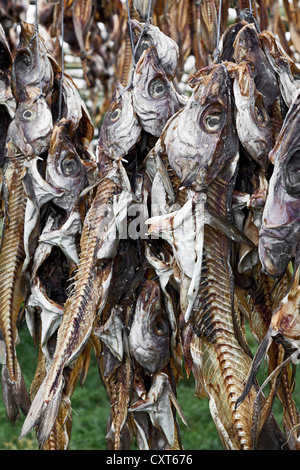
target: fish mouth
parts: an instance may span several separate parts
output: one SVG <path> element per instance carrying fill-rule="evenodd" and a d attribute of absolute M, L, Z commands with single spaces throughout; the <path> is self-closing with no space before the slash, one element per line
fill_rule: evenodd
<path fill-rule="evenodd" d="M 143 307 L 144 307 L 148 304 L 152 304 L 159 301 L 160 299 L 160 288 L 159 286 L 156 282 L 149 280 L 143 284 L 143 288 L 142 290 L 140 299 Z"/>
<path fill-rule="evenodd" d="M 294 255 L 295 247 L 287 242 L 286 238 L 279 238 L 281 237 L 274 238 L 269 235 L 271 234 L 265 234 L 260 237 L 258 250 L 259 256 L 262 266 L 262 271 L 272 277 L 276 278 L 282 276 L 285 272 L 289 263 Z"/>

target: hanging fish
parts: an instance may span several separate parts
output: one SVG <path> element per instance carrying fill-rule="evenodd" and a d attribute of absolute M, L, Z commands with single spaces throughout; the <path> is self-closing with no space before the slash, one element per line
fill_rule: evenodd
<path fill-rule="evenodd" d="M 112 276 L 113 263 L 118 245 L 118 228 L 124 214 L 123 208 L 127 207 L 131 200 L 129 183 L 120 159 L 126 156 L 126 152 L 113 155 L 115 159 L 104 153 L 99 144 L 98 150 L 99 172 L 100 179 L 95 196 L 84 221 L 80 244 L 80 261 L 74 277 L 74 284 L 71 295 L 65 305 L 63 320 L 58 331 L 56 351 L 50 368 L 44 381 L 34 399 L 21 433 L 23 438 L 34 426 L 38 425 L 38 438 L 40 445 L 44 444 L 50 433 L 58 412 L 62 396 L 64 380 L 64 369 L 79 355 L 91 334 L 96 313 L 100 314 L 105 305 Z M 125 109 L 124 115 L 121 111 L 119 124 L 122 129 L 122 120 L 127 117 L 126 108 L 129 102 L 120 100 Z M 113 209 L 113 214 L 111 218 L 106 215 L 110 205 Z M 114 100 L 108 113 L 112 113 L 116 106 L 116 102 Z M 129 151 L 132 147 L 132 143 L 123 150 Z M 127 132 L 130 136 L 130 128 Z"/>
<path fill-rule="evenodd" d="M 300 71 L 295 63 L 286 53 L 282 47 L 278 39 L 271 31 L 265 31 L 260 34 L 260 38 L 265 53 L 271 66 L 278 77 L 281 94 L 288 108 L 290 106 L 293 96 L 300 84 Z"/>
<path fill-rule="evenodd" d="M 161 67 L 159 61 L 155 47 L 151 46 L 144 52 L 139 60 L 134 73 L 133 82 L 133 100 L 134 108 L 144 131 L 156 137 L 159 137 L 168 119 L 180 109 L 179 101 L 174 88 Z"/>
<path fill-rule="evenodd" d="M 270 115 L 273 107 L 280 94 L 279 86 L 276 77 L 275 73 L 270 65 L 268 60 L 263 50 L 261 41 L 254 24 L 247 24 L 238 32 L 233 45 L 234 49 L 234 53 L 233 57 L 236 63 L 240 63 L 243 61 L 248 61 L 253 69 L 254 73 L 254 80 L 257 90 L 263 95 L 263 101 L 267 114 Z"/>
<path fill-rule="evenodd" d="M 69 135 L 69 129 L 72 124 L 71 121 L 67 121 L 63 118 L 54 128 L 52 133 L 50 146 L 47 158 L 45 173 L 45 180 L 53 187 L 64 191 L 64 195 L 53 199 L 53 203 L 64 210 L 69 214 L 79 203 L 79 196 L 87 184 L 87 179 L 84 164 L 78 154 L 78 152 Z"/>
<path fill-rule="evenodd" d="M 53 128 L 53 121 L 50 109 L 46 101 L 42 96 L 33 100 L 31 99 L 20 102 L 16 110 L 15 116 L 8 129 L 7 139 L 13 142 L 16 147 L 28 158 L 33 156 L 40 155 L 48 150 Z"/>
<path fill-rule="evenodd" d="M 156 0 L 133 0 L 133 5 L 136 10 L 140 16 L 142 20 L 150 20 L 151 17 L 153 13 L 153 10 L 155 6 Z"/>
<path fill-rule="evenodd" d="M 241 143 L 249 154 L 262 168 L 267 169 L 269 163 L 268 154 L 273 146 L 273 133 L 271 121 L 265 109 L 263 101 L 263 96 L 257 90 L 254 80 L 254 76 L 248 63 L 240 63 L 238 67 L 237 76 L 234 80 L 233 87 L 236 109 L 237 109 L 236 122 L 237 132 Z"/>
<path fill-rule="evenodd" d="M 265 272 L 274 277 L 278 277 L 284 274 L 289 263 L 292 259 L 296 259 L 296 267 L 299 261 L 299 165 L 299 145 L 297 137 L 298 115 L 299 111 L 298 92 L 295 96 L 287 114 L 276 143 L 269 157 L 274 166 L 273 172 L 269 184 L 269 190 L 263 214 L 263 223 L 260 231 L 259 248 L 259 254 L 262 265 Z"/>
<path fill-rule="evenodd" d="M 169 79 L 172 80 L 177 72 L 178 58 L 179 51 L 178 46 L 174 40 L 166 35 L 156 26 L 149 24 L 147 28 L 136 20 L 131 20 L 131 26 L 133 33 L 133 38 L 135 46 L 134 57 L 135 61 L 138 62 L 143 52 L 151 46 L 154 46 L 156 50 L 160 65 Z"/>
<path fill-rule="evenodd" d="M 129 335 L 129 343 L 130 353 L 143 368 L 145 370 L 152 374 L 162 370 L 168 362 L 170 358 L 170 327 L 166 313 L 162 304 L 161 292 L 158 284 L 154 281 L 146 281 L 142 286 L 141 293 L 138 298 Z"/>
<path fill-rule="evenodd" d="M 196 86 L 184 109 L 178 112 L 168 123 L 162 134 L 161 140 L 169 161 L 170 165 L 181 181 L 182 186 L 190 186 L 198 191 L 207 186 L 217 175 L 220 169 L 224 167 L 225 163 L 235 156 L 238 150 L 238 142 L 236 130 L 234 125 L 233 106 L 232 98 L 229 92 L 231 85 L 230 79 L 225 65 L 217 65 L 203 73 L 203 77 Z M 220 142 L 224 145 L 225 151 L 221 152 Z"/>
<path fill-rule="evenodd" d="M 4 338 L 5 346 L 5 362 L 2 368 L 2 388 L 4 401 L 8 418 L 13 424 L 19 418 L 19 407 L 26 416 L 29 409 L 30 401 L 16 353 L 16 347 L 18 340 L 17 322 L 23 298 L 23 293 L 21 287 L 21 274 L 23 262 L 25 257 L 23 240 L 25 201 L 24 191 L 22 183 L 22 172 L 25 158 L 12 143 L 7 143 L 7 158 L 8 164 L 4 173 L 8 191 L 9 222 L 3 231 L 0 258 L 1 285 L 0 290 L 0 328 Z"/>
<path fill-rule="evenodd" d="M 148 412 L 153 425 L 161 431 L 167 440 L 170 449 L 174 448 L 176 433 L 176 423 L 175 423 L 173 407 L 174 406 L 184 424 L 187 425 L 187 423 L 180 406 L 173 392 L 168 376 L 164 372 L 160 372 L 154 375 L 154 376 L 152 385 L 145 398 L 142 398 L 131 405 L 128 411 L 135 412 Z"/>
<path fill-rule="evenodd" d="M 33 91 L 42 94 L 47 98 L 53 87 L 53 82 L 54 76 L 51 61 L 43 39 L 35 30 L 34 25 L 26 22 L 21 22 L 20 42 L 13 62 L 12 71 L 12 90 L 17 102 L 29 99 L 29 93 Z M 41 91 L 39 88 L 41 84 Z"/>

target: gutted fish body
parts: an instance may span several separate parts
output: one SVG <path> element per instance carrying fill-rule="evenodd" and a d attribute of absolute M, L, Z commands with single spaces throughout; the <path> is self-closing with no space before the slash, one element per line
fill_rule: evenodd
<path fill-rule="evenodd" d="M 5 173 L 5 177 L 9 193 L 8 203 L 9 213 L 9 222 L 4 229 L 1 248 L 0 257 L 1 286 L 0 291 L 0 328 L 4 338 L 5 346 L 5 362 L 2 369 L 2 380 L 3 396 L 6 408 L 7 415 L 11 422 L 15 422 L 19 414 L 19 407 L 26 414 L 30 405 L 29 398 L 16 354 L 16 346 L 18 342 L 17 322 L 21 305 L 23 298 L 21 287 L 21 274 L 23 262 L 25 257 L 23 241 L 25 202 L 24 190 L 21 179 L 25 156 L 20 154 L 13 144 L 7 143 L 7 154 L 8 164 Z"/>

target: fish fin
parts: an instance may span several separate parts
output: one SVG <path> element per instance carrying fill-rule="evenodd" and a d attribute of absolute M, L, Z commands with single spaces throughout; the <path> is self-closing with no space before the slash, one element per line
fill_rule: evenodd
<path fill-rule="evenodd" d="M 240 397 L 236 400 L 235 409 L 243 402 L 250 391 L 251 388 L 254 383 L 260 365 L 263 360 L 266 356 L 268 350 L 272 341 L 272 332 L 270 328 L 261 342 L 257 350 L 253 359 L 252 364 L 247 380 L 246 379 L 244 390 Z"/>
<path fill-rule="evenodd" d="M 18 380 L 14 381 L 10 379 L 8 369 L 4 363 L 2 369 L 1 383 L 2 387 L 3 399 L 6 410 L 6 414 L 9 421 L 13 424 L 18 420 L 19 416 L 19 408 L 22 412 L 26 417 L 30 407 L 30 400 L 26 385 L 20 368 L 19 364 L 17 364 L 17 374 Z"/>
<path fill-rule="evenodd" d="M 253 249 L 257 247 L 245 234 L 236 227 L 228 220 L 220 216 L 210 209 L 206 209 L 206 215 L 207 223 L 220 231 L 234 241 L 240 243 L 244 243 Z"/>
<path fill-rule="evenodd" d="M 59 378 L 59 382 L 56 386 L 57 390 L 54 396 L 46 402 L 44 394 L 47 381 L 47 376 L 41 385 L 32 403 L 23 425 L 19 439 L 22 440 L 33 428 L 37 426 L 37 435 L 39 446 L 43 447 L 51 432 L 59 411 L 64 382 L 62 374 Z"/>

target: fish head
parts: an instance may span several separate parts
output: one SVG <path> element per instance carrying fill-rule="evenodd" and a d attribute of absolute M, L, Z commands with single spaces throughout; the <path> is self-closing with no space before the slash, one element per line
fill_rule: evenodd
<path fill-rule="evenodd" d="M 238 33 L 234 42 L 234 53 L 233 57 L 236 63 L 247 61 L 250 63 L 254 73 L 254 79 L 257 89 L 263 96 L 264 105 L 268 114 L 269 114 L 275 102 L 280 95 L 279 87 L 274 70 L 272 68 L 264 52 L 259 35 L 256 30 L 255 24 L 246 24 Z"/>
<path fill-rule="evenodd" d="M 237 109 L 236 122 L 237 132 L 241 143 L 248 153 L 262 168 L 267 169 L 269 162 L 268 155 L 273 146 L 273 132 L 271 124 L 271 120 L 267 113 L 264 105 L 263 96 L 257 89 L 254 79 L 250 64 L 246 61 L 237 66 L 237 73 L 234 79 L 233 87 L 236 109 Z"/>
<path fill-rule="evenodd" d="M 49 149 L 50 142 L 53 126 L 52 115 L 47 103 L 43 97 L 33 100 L 30 99 L 20 102 L 16 110 L 15 117 L 8 130 L 8 137 L 20 150 L 26 157 L 32 157 L 35 155 L 40 155 Z"/>
<path fill-rule="evenodd" d="M 54 199 L 55 204 L 69 212 L 77 205 L 79 195 L 86 185 L 86 174 L 85 169 L 75 146 L 68 134 L 69 121 L 63 119 L 54 127 L 51 139 L 50 148 L 48 153 L 45 176 L 46 181 L 52 186 L 64 191 L 64 195 Z"/>
<path fill-rule="evenodd" d="M 154 46 L 161 66 L 169 79 L 172 79 L 175 75 L 177 68 L 179 49 L 177 43 L 171 38 L 163 33 L 159 28 L 160 27 L 151 24 L 147 25 L 146 30 L 143 32 L 143 27 L 144 25 L 135 20 L 131 20 L 131 24 L 133 33 L 134 43 L 136 47 L 135 54 L 135 60 L 138 61 L 141 57 L 144 51 L 148 49 L 149 47 Z"/>
<path fill-rule="evenodd" d="M 300 242 L 300 140 L 298 130 L 300 116 L 298 100 L 296 98 L 294 103 L 289 110 L 276 143 L 269 156 L 274 166 L 272 175 L 269 184 L 269 189 L 263 214 L 262 226 L 260 231 L 259 252 L 261 262 L 264 271 L 275 277 L 281 276 L 285 271 L 289 262 L 295 257 L 298 257 L 298 253 Z"/>
<path fill-rule="evenodd" d="M 296 64 L 284 50 L 279 40 L 273 32 L 269 31 L 264 31 L 260 33 L 260 38 L 264 52 L 270 64 L 278 78 L 279 85 L 283 99 L 288 107 L 290 106 L 293 95 L 299 86 L 300 75 L 300 71 Z"/>
<path fill-rule="evenodd" d="M 180 108 L 179 100 L 176 92 L 172 84 L 161 66 L 156 50 L 155 46 L 151 46 L 144 51 L 139 60 L 136 67 L 133 79 L 133 104 L 140 123 L 144 131 L 156 137 L 159 137 L 169 118 L 173 116 Z"/>
<path fill-rule="evenodd" d="M 40 35 L 38 43 L 39 47 L 39 59 L 37 56 L 37 38 L 34 25 L 29 23 L 21 22 L 20 40 L 12 66 L 12 91 L 17 101 L 21 101 L 28 98 L 28 87 L 38 87 L 41 83 L 41 92 L 47 95 L 53 87 L 54 74 L 53 70 L 44 41 Z"/>
<path fill-rule="evenodd" d="M 101 149 L 112 158 L 120 158 L 124 157 L 133 149 L 140 139 L 141 133 L 141 127 L 139 123 L 133 106 L 132 95 L 131 91 L 126 89 L 119 83 L 117 83 L 110 106 L 104 118 L 100 131 L 99 140 L 98 144 Z"/>
<path fill-rule="evenodd" d="M 239 144 L 234 121 L 232 95 L 232 84 L 226 66 L 222 64 L 218 64 L 213 67 L 208 67 L 198 79 L 186 106 L 170 120 L 162 135 L 162 140 L 170 165 L 181 181 L 183 186 L 190 186 L 200 192 L 204 191 L 211 182 L 231 159 L 237 155 Z"/>
<path fill-rule="evenodd" d="M 156 281 L 149 280 L 144 283 L 136 304 L 133 321 L 131 327 L 129 337 L 129 345 L 131 354 L 142 367 L 148 372 L 153 374 L 163 369 L 169 361 L 170 353 L 170 326 L 166 312 L 162 304 L 162 297 L 160 285 Z"/>

